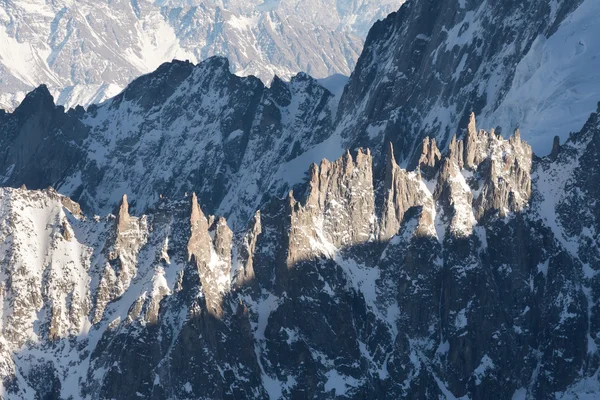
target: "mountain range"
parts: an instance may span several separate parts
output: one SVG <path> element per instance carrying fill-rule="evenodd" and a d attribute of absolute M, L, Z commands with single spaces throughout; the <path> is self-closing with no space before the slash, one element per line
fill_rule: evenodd
<path fill-rule="evenodd" d="M 228 58 L 212 57 L 201 62 L 171 61 L 132 81 L 122 92 L 101 104 L 68 109 L 56 104 L 49 86 L 36 87 L 13 112 L 0 112 L 0 303 L 0 395 L 7 399 L 51 398 L 128 399 L 364 398 L 483 399 L 593 399 L 600 394 L 600 94 L 596 87 L 599 62 L 594 39 L 600 8 L 593 0 L 496 2 L 441 0 L 410 0 L 370 29 L 356 66 L 342 91 L 337 90 L 344 79 L 317 80 L 305 72 L 265 84 L 259 78 L 234 75 Z"/>
<path fill-rule="evenodd" d="M 360 53 L 365 36 L 372 23 L 400 6 L 403 0 L 247 0 L 120 0 L 116 1 L 32 0 L 2 0 L 0 10 L 0 106 L 11 109 L 17 106 L 27 92 L 42 83 L 46 83 L 59 104 L 72 107 L 100 102 L 116 95 L 134 78 L 154 70 L 162 63 L 176 58 L 196 63 L 216 54 L 230 59 L 232 72 L 242 75 L 255 75 L 269 83 L 275 74 L 286 80 L 299 71 L 305 71 L 319 79 L 335 74 L 349 75 Z"/>

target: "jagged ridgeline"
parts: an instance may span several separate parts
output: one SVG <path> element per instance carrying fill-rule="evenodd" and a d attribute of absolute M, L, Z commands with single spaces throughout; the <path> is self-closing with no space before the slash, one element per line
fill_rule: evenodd
<path fill-rule="evenodd" d="M 301 72 L 287 83 L 276 77 L 268 88 L 256 77 L 241 78 L 231 73 L 226 58 L 211 58 L 197 65 L 176 61 L 164 64 L 151 74 L 136 79 L 119 95 L 102 105 L 66 110 L 55 104 L 47 88 L 42 86 L 30 93 L 13 113 L 0 113 L 0 185 L 16 187 L 26 184 L 28 188 L 42 189 L 52 185 L 58 192 L 76 200 L 87 213 L 107 214 L 118 204 L 123 193 L 129 194 L 132 200 L 131 207 L 141 213 L 158 203 L 161 195 L 182 199 L 186 192 L 196 192 L 201 202 L 212 212 L 220 211 L 239 229 L 244 227 L 266 195 L 283 185 L 278 168 L 325 140 L 332 131 L 335 97 L 313 78 Z"/>
<path fill-rule="evenodd" d="M 116 0 L 106 3 L 90 0 L 59 0 L 48 2 L 36 0 L 20 0 L 4 3 L 0 19 L 3 45 L 0 49 L 0 76 L 0 107 L 14 108 L 35 83 L 46 82 L 60 105 L 71 107 L 101 102 L 116 95 L 133 79 L 158 67 L 161 63 L 175 58 L 197 62 L 213 55 L 223 55 L 230 59 L 233 71 L 241 75 L 253 75 L 270 82 L 275 74 L 288 80 L 299 71 L 306 71 L 318 78 L 324 78 L 336 73 L 349 75 L 360 53 L 366 35 L 373 22 L 399 7 L 404 0 L 278 0 L 274 1 L 244 0 Z"/>
<path fill-rule="evenodd" d="M 146 216 L 131 216 L 126 195 L 114 213 L 102 218 L 85 216 L 77 204 L 53 190 L 0 189 L 2 335 L 0 372 L 4 398 L 208 398 L 460 398 L 580 396 L 597 394 L 600 334 L 599 187 L 600 117 L 594 113 L 582 130 L 545 159 L 533 159 L 531 148 L 516 133 L 508 139 L 476 128 L 473 115 L 464 139 L 454 139 L 443 155 L 433 140 L 425 139 L 416 169 L 410 172 L 399 167 L 390 144 L 381 174 L 374 173 L 371 151 L 361 149 L 311 167 L 303 192 L 269 200 L 247 227 L 234 235 L 224 219 L 205 215 L 195 193 L 177 199 L 162 197 Z"/>
<path fill-rule="evenodd" d="M 577 399 L 598 397 L 600 358 L 600 119 L 596 105 L 598 62 L 596 43 L 600 3 L 594 0 L 568 1 L 523 0 L 517 3 L 444 0 L 412 0 L 372 28 L 358 63 L 340 98 L 303 72 L 286 82 L 276 77 L 268 88 L 258 78 L 233 76 L 228 60 L 216 56 L 198 64 L 174 60 L 133 81 L 121 94 L 99 105 L 67 110 L 57 105 L 44 84 L 29 94 L 13 113 L 0 112 L 0 186 L 0 213 L 0 398 L 123 399 L 243 399 L 366 398 Z"/>

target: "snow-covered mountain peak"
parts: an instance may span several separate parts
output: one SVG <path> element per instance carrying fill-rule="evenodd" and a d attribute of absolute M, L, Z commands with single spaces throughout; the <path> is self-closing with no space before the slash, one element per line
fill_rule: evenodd
<path fill-rule="evenodd" d="M 299 71 L 306 71 L 320 79 L 338 72 L 348 76 L 361 50 L 363 40 L 371 23 L 397 8 L 404 0 L 387 0 L 383 3 L 370 0 L 354 1 L 314 0 L 310 2 L 293 0 L 271 2 L 255 1 L 124 1 L 98 2 L 62 0 L 55 1 L 19 0 L 5 3 L 0 12 L 0 72 L 4 78 L 1 83 L 0 107 L 14 109 L 27 91 L 43 83 L 47 84 L 59 104 L 69 107 L 100 102 L 115 95 L 134 78 L 154 70 L 162 63 L 176 58 L 197 63 L 213 55 L 223 55 L 231 60 L 233 71 L 241 75 L 256 75 L 267 83 L 276 74 L 287 79 Z"/>
<path fill-rule="evenodd" d="M 298 383 L 313 378 L 319 383 L 310 387 L 312 398 L 335 394 L 358 399 L 366 392 L 382 398 L 399 398 L 418 392 L 481 398 L 493 388 L 507 397 L 520 394 L 541 398 L 549 393 L 570 399 L 598 393 L 597 369 L 598 327 L 592 323 L 597 319 L 598 240 L 600 215 L 596 211 L 600 118 L 596 115 L 553 156 L 532 162 L 531 148 L 515 134 L 508 141 L 476 128 L 474 119 L 464 140 L 453 139 L 448 151 L 441 155 L 432 140 L 425 141 L 419 171 L 400 169 L 390 145 L 384 174 L 377 174 L 370 150 L 347 151 L 339 160 L 325 161 L 308 169 L 305 191 L 267 200 L 245 229 L 234 235 L 225 219 L 206 214 L 196 193 L 177 197 L 161 196 L 146 216 L 136 216 L 129 210 L 137 197 L 123 195 L 113 216 L 85 218 L 76 204 L 53 190 L 0 189 L 0 293 L 1 307 L 0 388 L 9 400 L 48 395 L 83 398 L 198 397 L 225 398 L 234 392 L 250 398 L 289 398 L 308 389 Z M 471 361 L 459 357 L 467 349 L 475 353 Z M 296 363 L 296 354 L 305 354 L 307 363 Z M 127 386 L 117 383 L 135 371 Z M 138 362 L 150 350 L 150 362 Z M 569 357 L 556 359 L 556 350 Z"/>
<path fill-rule="evenodd" d="M 600 110 L 581 119 L 577 134 L 560 133 L 549 156 L 536 157 L 526 139 L 531 130 L 506 124 L 504 111 L 496 122 L 490 108 L 517 101 L 506 94 L 528 84 L 532 70 L 593 74 L 594 57 L 582 50 L 590 64 L 566 69 L 552 57 L 535 64 L 539 38 L 569 40 L 596 25 L 569 25 L 575 34 L 555 37 L 567 21 L 579 22 L 593 7 L 589 2 L 527 0 L 516 3 L 443 0 L 411 1 L 372 29 L 351 80 L 321 80 L 296 72 L 265 85 L 260 79 L 232 74 L 237 61 L 213 57 L 202 62 L 170 61 L 133 81 L 122 93 L 101 104 L 67 110 L 54 104 L 52 86 L 38 88 L 13 112 L 0 112 L 0 184 L 17 188 L 0 190 L 0 392 L 2 398 L 162 399 L 427 398 L 463 399 L 596 398 L 600 392 L 600 235 Z M 301 2 L 176 2 L 164 2 L 160 21 L 187 21 L 179 34 L 198 44 L 193 21 L 217 3 L 219 28 L 242 40 L 258 20 L 267 32 L 284 30 L 296 16 L 279 10 Z M 527 99 L 526 109 L 558 109 L 565 104 L 563 94 Z M 156 3 L 113 3 L 131 9 L 133 28 Z M 241 18 L 230 7 L 267 10 Z M 297 10 L 307 18 L 327 18 L 309 7 Z M 158 46 L 163 42 L 150 40 L 129 55 Z M 241 55 L 260 60 L 253 46 L 245 46 Z M 591 82 L 589 97 L 572 94 L 574 99 L 600 98 Z M 232 42 L 215 35 L 222 49 Z M 563 85 L 548 79 L 549 92 Z M 336 2 L 341 8 L 368 3 Z M 97 26 L 93 17 L 79 20 Z"/>
<path fill-rule="evenodd" d="M 507 138 L 517 127 L 538 155 L 549 154 L 552 142 L 546 138 L 558 135 L 565 142 L 569 132 L 578 130 L 587 116 L 594 111 L 600 89 L 595 86 L 599 52 L 591 38 L 599 35 L 597 24 L 592 24 L 600 15 L 600 7 L 596 1 L 545 1 L 529 0 L 516 5 L 500 4 L 493 6 L 488 2 L 428 1 L 408 1 L 400 10 L 374 26 L 365 42 L 365 49 L 349 82 L 348 90 L 340 105 L 340 133 L 349 137 L 348 146 L 357 139 L 363 146 L 367 141 L 382 150 L 385 140 L 393 139 L 400 163 L 409 163 L 424 136 L 436 137 L 440 148 L 446 148 L 455 133 L 464 134 L 470 113 L 475 112 L 481 122 Z"/>

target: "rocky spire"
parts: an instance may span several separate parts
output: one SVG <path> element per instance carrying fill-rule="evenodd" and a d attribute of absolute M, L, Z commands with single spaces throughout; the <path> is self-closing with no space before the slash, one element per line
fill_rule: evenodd
<path fill-rule="evenodd" d="M 126 231 L 129 227 L 130 220 L 128 200 L 126 194 L 124 194 L 121 201 L 117 217 L 117 231 L 121 233 Z"/>
<path fill-rule="evenodd" d="M 100 322 L 103 316 L 106 305 L 111 301 L 120 296 L 126 291 L 137 272 L 137 260 L 140 250 L 147 242 L 149 235 L 146 216 L 139 218 L 130 216 L 127 194 L 124 194 L 115 219 L 113 242 L 108 251 L 107 258 L 109 262 L 104 269 L 96 292 L 93 319 L 94 324 Z"/>
<path fill-rule="evenodd" d="M 214 248 L 219 258 L 227 264 L 230 265 L 231 263 L 231 252 L 233 237 L 233 233 L 228 226 L 225 217 L 218 217 L 211 227 L 210 231 L 214 233 L 213 242 Z"/>
<path fill-rule="evenodd" d="M 560 145 L 560 140 L 559 136 L 555 136 L 553 142 L 553 144 L 551 152 L 549 156 L 553 160 L 557 158 L 560 151 L 561 146 Z"/>
<path fill-rule="evenodd" d="M 497 137 L 492 132 L 489 136 L 487 148 L 482 151 L 486 154 L 488 163 L 482 162 L 476 167 L 481 170 L 480 174 L 484 179 L 481 192 L 474 204 L 477 219 L 483 217 L 487 211 L 498 212 L 501 217 L 506 216 L 508 212 L 520 211 L 527 205 L 531 196 L 531 170 L 533 153 L 530 146 L 521 140 L 518 128 L 513 135 L 507 140 Z"/>
<path fill-rule="evenodd" d="M 463 141 L 457 141 L 454 136 L 450 145 L 448 156 L 442 160 L 434 197 L 440 204 L 445 215 L 449 220 L 449 230 L 453 235 L 458 237 L 469 236 L 472 232 L 473 225 L 475 221 L 472 210 L 472 203 L 473 195 L 461 172 L 463 165 L 462 150 Z"/>
<path fill-rule="evenodd" d="M 255 276 L 254 267 L 254 258 L 258 239 L 262 231 L 261 215 L 260 211 L 257 211 L 251 223 L 251 227 L 249 231 L 245 236 L 243 242 L 240 252 L 242 264 L 237 272 L 236 279 L 236 283 L 237 287 L 241 287 L 250 285 L 254 285 Z"/>
<path fill-rule="evenodd" d="M 313 257 L 319 252 L 324 253 L 349 246 L 366 242 L 374 238 L 374 195 L 371 151 L 358 149 L 355 160 L 349 151 L 336 161 L 323 160 L 319 166 L 313 165 L 310 170 L 309 191 L 305 205 L 298 203 L 291 192 L 288 199 L 291 216 L 290 241 L 290 249 L 288 253 L 288 265 L 293 265 L 299 261 Z M 321 243 L 319 249 L 314 248 L 316 243 Z"/>
<path fill-rule="evenodd" d="M 444 206 L 449 215 L 453 215 L 451 225 L 457 227 L 457 231 L 469 233 L 474 222 L 490 212 L 496 212 L 503 217 L 509 212 L 520 211 L 527 205 L 531 194 L 531 181 L 530 174 L 532 159 L 531 147 L 522 141 L 518 129 L 507 141 L 493 132 L 476 131 L 475 117 L 472 113 L 465 138 L 459 141 L 454 136 L 448 148 L 448 156 L 442 161 L 436 193 L 436 197 Z M 472 207 L 474 214 L 470 215 Z"/>
<path fill-rule="evenodd" d="M 417 166 L 423 175 L 428 179 L 433 177 L 441 159 L 441 153 L 437 146 L 436 140 L 435 138 L 431 139 L 429 137 L 425 137 L 422 143 L 421 148 L 421 154 L 419 158 Z"/>
<path fill-rule="evenodd" d="M 40 110 L 47 112 L 54 110 L 55 106 L 54 99 L 48 88 L 45 84 L 42 84 L 26 95 L 25 99 L 21 103 L 15 110 L 15 114 L 24 119 L 29 118 L 35 111 Z"/>
<path fill-rule="evenodd" d="M 210 260 L 210 244 L 212 241 L 208 232 L 209 226 L 207 219 L 199 206 L 197 197 L 195 193 L 192 193 L 191 206 L 190 224 L 191 234 L 188 243 L 188 260 L 190 261 L 195 258 L 196 263 L 208 263 Z"/>
<path fill-rule="evenodd" d="M 379 233 L 379 239 L 385 241 L 396 235 L 402 223 L 405 213 L 412 207 L 421 206 L 432 201 L 431 196 L 426 193 L 423 189 L 421 178 L 417 173 L 409 172 L 400 168 L 396 163 L 394 157 L 393 146 L 390 142 L 388 146 L 384 186 L 384 200 L 380 222 Z M 428 153 L 427 160 L 434 161 L 434 167 L 436 162 L 435 150 L 437 150 L 434 140 L 431 146 L 427 137 L 424 143 L 424 148 L 428 148 Z"/>
<path fill-rule="evenodd" d="M 478 140 L 478 133 L 476 127 L 476 121 L 475 114 L 472 112 L 470 115 L 469 124 L 468 122 L 467 131 L 464 140 L 464 147 L 463 145 L 464 153 L 463 157 L 464 165 L 468 168 L 472 168 L 475 166 L 475 162 Z"/>
<path fill-rule="evenodd" d="M 449 145 L 448 152 L 448 158 L 454 161 L 459 168 L 463 168 L 464 164 L 464 140 L 457 140 L 456 135 L 454 135 Z"/>
<path fill-rule="evenodd" d="M 194 262 L 197 267 L 208 312 L 218 318 L 222 317 L 222 295 L 230 289 L 231 251 L 233 235 L 224 218 L 219 218 L 216 222 L 214 228 L 214 243 L 209 231 L 210 227 L 209 222 L 200 208 L 196 194 L 194 192 L 191 201 L 190 228 L 191 232 L 188 244 L 188 260 Z"/>

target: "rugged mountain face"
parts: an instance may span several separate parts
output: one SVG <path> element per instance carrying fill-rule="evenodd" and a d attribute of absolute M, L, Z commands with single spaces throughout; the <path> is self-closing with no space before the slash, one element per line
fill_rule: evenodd
<path fill-rule="evenodd" d="M 346 149 L 372 148 L 376 175 L 382 178 L 388 145 L 391 141 L 398 165 L 412 169 L 421 162 L 424 139 L 431 136 L 435 148 L 446 152 L 456 131 L 459 139 L 467 134 L 471 110 L 481 110 L 484 126 L 497 126 L 496 134 L 513 132 L 518 120 L 528 122 L 521 129 L 524 139 L 557 134 L 565 141 L 568 132 L 578 130 L 597 99 L 594 87 L 597 59 L 585 36 L 597 31 L 589 22 L 600 10 L 592 1 L 551 3 L 531 1 L 514 6 L 427 0 L 409 3 L 372 28 L 363 53 L 340 101 L 303 72 L 286 83 L 276 78 L 268 89 L 254 77 L 240 78 L 229 73 L 227 61 L 215 57 L 197 65 L 176 61 L 161 65 L 157 70 L 134 81 L 121 94 L 101 105 L 67 111 L 54 106 L 45 87 L 34 91 L 14 113 L 0 116 L 1 132 L 0 178 L 3 185 L 41 189 L 50 185 L 81 204 L 84 210 L 107 214 L 119 203 L 122 193 L 130 194 L 132 210 L 143 213 L 163 196 L 178 198 L 195 191 L 207 212 L 226 216 L 235 231 L 244 228 L 255 212 L 271 196 L 281 197 L 301 182 L 310 163 L 339 158 Z M 561 53 L 552 43 L 579 39 L 586 49 L 569 58 L 593 57 L 567 69 L 560 59 L 544 58 L 544 52 Z M 543 84 L 547 90 L 533 98 L 518 96 L 521 87 L 531 87 L 539 74 L 558 77 Z M 589 95 L 578 95 L 562 87 L 579 88 L 568 77 L 578 76 Z M 550 144 L 532 148 L 539 154 L 549 153 Z M 555 115 L 564 117 L 565 124 L 552 122 Z M 576 110 L 568 117 L 555 110 Z M 430 153 L 429 165 L 440 156 Z M 342 8 L 351 16 L 358 10 Z M 329 24 L 343 24 L 334 18 Z M 532 65 L 530 60 L 544 60 Z M 276 7 L 287 7 L 283 1 Z"/>
<path fill-rule="evenodd" d="M 315 80 L 304 73 L 298 74 L 288 83 L 276 78 L 268 89 L 255 77 L 242 78 L 230 73 L 227 59 L 212 58 L 196 66 L 185 62 L 166 63 L 153 73 L 137 79 L 120 95 L 100 106 L 92 106 L 86 111 L 81 107 L 66 113 L 61 106 L 55 106 L 47 87 L 41 87 L 30 93 L 14 113 L 0 115 L 3 171 L 1 185 L 18 186 L 24 183 L 30 188 L 45 188 L 51 185 L 81 203 L 85 210 L 107 214 L 118 204 L 123 193 L 130 195 L 133 209 L 144 211 L 157 203 L 162 195 L 180 199 L 188 192 L 195 190 L 202 204 L 212 212 L 220 208 L 225 215 L 232 215 L 233 226 L 243 228 L 260 204 L 262 195 L 268 192 L 277 175 L 276 166 L 291 160 L 326 138 L 331 132 L 335 109 L 335 97 Z"/>
<path fill-rule="evenodd" d="M 119 93 L 132 79 L 156 69 L 160 64 L 176 58 L 198 62 L 214 55 L 225 56 L 231 60 L 233 71 L 241 75 L 255 75 L 267 82 L 276 74 L 284 78 L 290 78 L 300 71 L 305 71 L 320 79 L 336 73 L 349 75 L 360 53 L 364 39 L 373 22 L 399 7 L 403 0 L 374 1 L 370 0 L 353 1 L 343 0 L 223 1 L 219 0 L 161 1 L 148 0 L 128 1 L 19 0 L 2 2 L 0 13 L 0 38 L 3 44 L 0 49 L 0 107 L 14 109 L 27 92 L 41 84 L 47 84 L 59 104 L 69 107 L 101 102 Z"/>
<path fill-rule="evenodd" d="M 50 398 L 126 399 L 315 398 L 595 398 L 600 392 L 600 236 L 600 108 L 573 134 L 555 138 L 550 155 L 539 158 L 525 139 L 531 129 L 514 130 L 506 121 L 507 110 L 545 110 L 524 114 L 540 122 L 569 96 L 550 78 L 546 83 L 555 95 L 526 100 L 529 107 L 516 108 L 518 95 L 548 71 L 586 72 L 543 57 L 558 42 L 582 41 L 572 60 L 593 46 L 578 34 L 596 32 L 594 24 L 583 30 L 598 8 L 591 2 L 482 3 L 427 0 L 408 4 L 372 29 L 362 56 L 341 98 L 303 72 L 287 82 L 276 78 L 268 89 L 258 78 L 234 76 L 226 59 L 214 57 L 199 64 L 173 61 L 132 82 L 121 94 L 101 105 L 68 110 L 56 105 L 47 86 L 40 86 L 12 113 L 0 112 L 0 184 L 13 187 L 0 189 L 0 396 L 9 399 Z M 480 131 L 476 125 L 503 128 Z M 483 112 L 477 122 L 471 110 Z"/>
<path fill-rule="evenodd" d="M 600 298 L 600 219 L 596 184 L 600 167 L 600 114 L 593 113 L 582 130 L 548 157 L 536 159 L 517 131 L 508 141 L 487 131 L 477 131 L 472 117 L 466 138 L 453 141 L 443 156 L 431 140 L 424 142 L 422 162 L 416 172 L 400 169 L 389 147 L 382 179 L 374 172 L 371 152 L 363 150 L 311 167 L 302 191 L 268 201 L 243 232 L 234 235 L 224 219 L 205 215 L 195 193 L 179 199 L 162 198 L 144 217 L 130 215 L 131 197 L 124 197 L 112 216 L 87 218 L 77 204 L 52 190 L 2 189 L 0 196 L 2 335 L 1 394 L 6 398 L 243 398 L 487 398 L 491 392 L 499 398 L 583 398 L 599 393 Z"/>
<path fill-rule="evenodd" d="M 439 147 L 444 149 L 448 146 L 456 128 L 466 130 L 470 112 L 475 112 L 483 124 L 506 136 L 519 128 L 538 154 L 548 154 L 552 148 L 548 137 L 559 135 L 564 142 L 570 132 L 578 131 L 589 114 L 595 110 L 600 88 L 596 85 L 599 49 L 595 45 L 599 32 L 593 23 L 600 15 L 600 6 L 594 0 L 576 1 L 542 1 L 536 0 L 495 4 L 487 2 L 426 0 L 408 2 L 385 20 L 375 24 L 366 41 L 365 48 L 354 71 L 340 104 L 338 131 L 346 147 L 368 146 L 382 153 L 390 140 L 402 165 L 414 166 L 422 139 L 427 136 L 436 138 Z"/>

